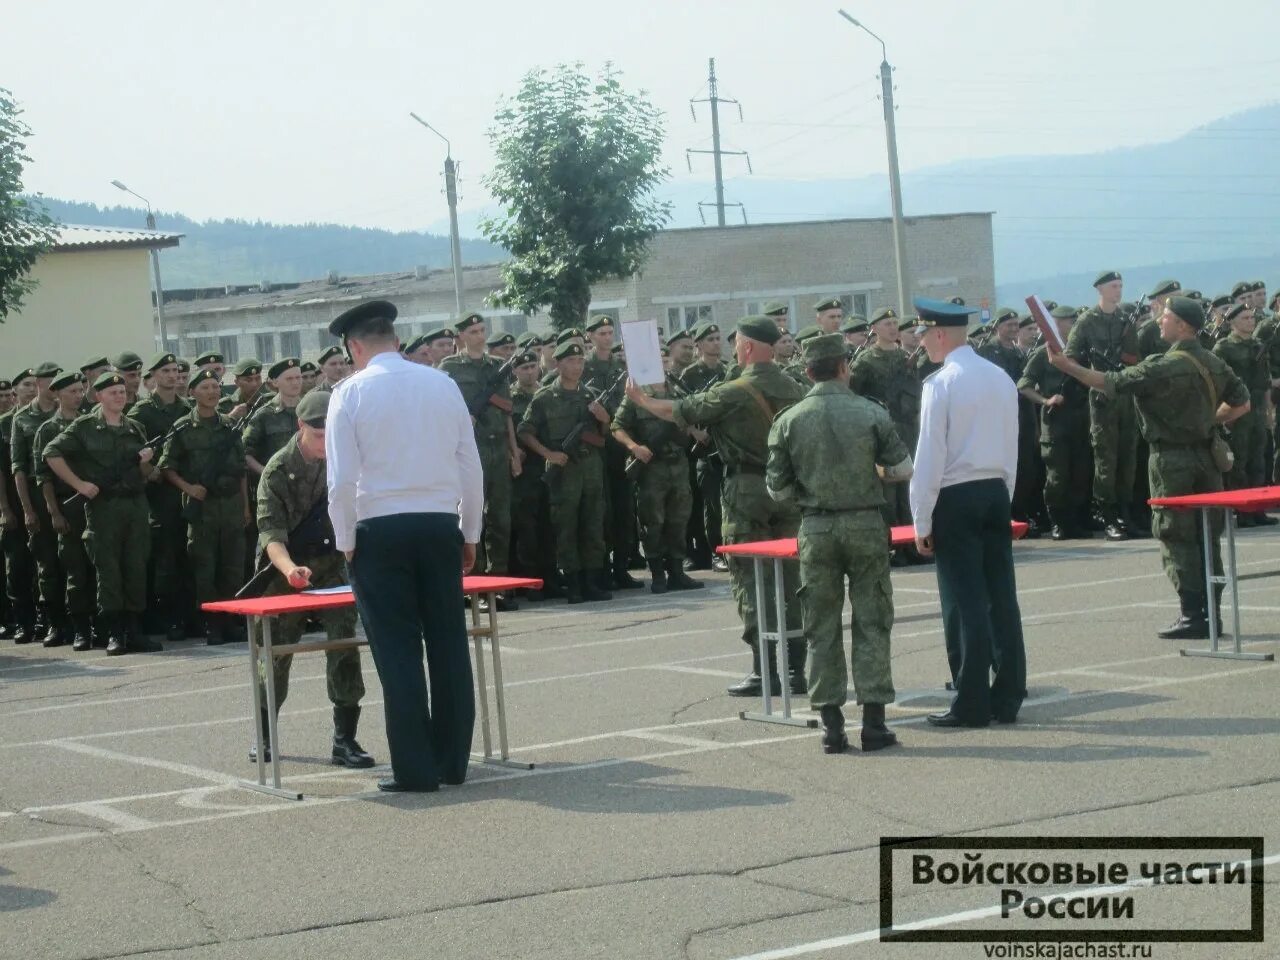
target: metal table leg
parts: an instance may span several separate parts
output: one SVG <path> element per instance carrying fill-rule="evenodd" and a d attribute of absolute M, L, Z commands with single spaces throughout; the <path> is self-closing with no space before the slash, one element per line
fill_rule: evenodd
<path fill-rule="evenodd" d="M 763 567 L 762 558 L 753 558 L 756 581 L 757 617 L 760 651 L 763 700 L 763 713 L 740 712 L 740 719 L 812 728 L 818 725 L 814 718 L 797 718 L 791 716 L 789 677 L 789 657 L 787 649 L 789 634 L 786 625 L 786 607 L 783 558 L 773 558 L 775 579 L 773 595 L 776 628 L 774 632 L 766 632 L 767 621 L 762 579 Z M 767 645 L 770 640 L 778 644 L 778 665 L 782 703 L 782 714 L 773 714 L 767 652 Z"/>
<path fill-rule="evenodd" d="M 483 654 L 482 639 L 483 632 L 480 627 L 479 612 L 480 595 L 471 593 L 468 599 L 472 627 L 471 631 L 474 647 L 476 677 L 479 697 L 477 706 L 479 710 L 483 749 L 483 757 L 486 762 L 492 757 L 492 747 L 488 703 L 487 677 Z"/>
<path fill-rule="evenodd" d="M 1225 577 L 1213 576 L 1210 513 L 1210 507 L 1200 510 L 1204 543 L 1207 601 L 1211 642 L 1209 649 L 1184 649 L 1180 651 L 1183 656 L 1262 661 L 1274 661 L 1274 653 L 1242 651 L 1241 646 L 1241 635 L 1239 615 L 1239 600 L 1235 532 L 1235 512 L 1229 508 L 1224 508 L 1227 551 L 1224 567 Z M 1220 583 L 1229 586 L 1231 597 L 1234 641 L 1231 650 L 1219 649 L 1219 635 L 1213 586 Z"/>
<path fill-rule="evenodd" d="M 493 757 L 488 748 L 483 762 L 488 764 L 526 770 L 533 769 L 534 763 L 514 761 L 509 759 L 503 676 L 502 672 L 497 612 L 496 594 L 488 593 L 488 636 L 493 664 L 495 706 L 499 747 L 499 757 Z M 477 657 L 481 653 L 479 640 L 477 637 Z"/>
<path fill-rule="evenodd" d="M 262 703 L 256 686 L 260 675 L 266 692 L 268 723 L 268 746 L 271 755 L 272 785 L 265 785 L 263 749 L 259 719 L 256 713 L 252 721 L 257 729 L 259 783 L 244 782 L 249 788 L 287 799 L 302 800 L 302 794 L 295 790 L 286 790 L 281 787 L 279 765 L 279 745 L 276 713 L 277 707 L 274 686 L 274 656 L 272 650 L 271 617 L 261 617 L 263 642 L 260 652 L 254 640 L 250 624 L 249 642 L 254 663 L 254 674 L 253 678 L 255 707 Z M 259 663 L 262 669 L 260 674 L 258 668 Z"/>

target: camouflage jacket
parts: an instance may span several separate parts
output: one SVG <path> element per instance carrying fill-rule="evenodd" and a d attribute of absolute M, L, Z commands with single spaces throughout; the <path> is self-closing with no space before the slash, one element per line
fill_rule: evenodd
<path fill-rule="evenodd" d="M 653 453 L 655 461 L 675 461 L 684 459 L 689 447 L 689 438 L 686 432 L 677 428 L 672 424 L 651 414 L 624 397 L 612 421 L 612 430 L 623 429 L 636 442 L 649 448 Z M 657 396 L 652 387 L 641 387 L 648 396 Z M 669 386 L 663 396 L 670 399 L 674 393 Z"/>
<path fill-rule="evenodd" d="M 276 396 L 255 411 L 243 428 L 242 435 L 245 454 L 254 458 L 263 467 L 276 452 L 283 448 L 298 430 L 296 407 L 285 407 L 280 397 Z"/>
<path fill-rule="evenodd" d="M 518 428 L 519 433 L 533 435 L 544 446 L 553 451 L 563 451 L 575 460 L 598 454 L 604 443 L 603 426 L 587 408 L 593 400 L 591 394 L 580 384 L 572 390 L 565 388 L 558 376 L 551 384 L 540 388 L 533 396 Z M 569 449 L 563 449 L 565 440 L 579 423 L 586 424 L 584 432 L 592 434 L 598 441 L 598 445 L 581 439 Z"/>
<path fill-rule="evenodd" d="M 1138 361 L 1137 332 L 1128 315 L 1118 310 L 1110 314 L 1104 313 L 1096 306 L 1081 315 L 1071 330 L 1067 343 L 1066 354 L 1083 365 L 1102 372 L 1117 371 Z"/>
<path fill-rule="evenodd" d="M 102 497 L 131 496 L 143 493 L 145 481 L 138 456 L 147 442 L 143 426 L 126 416 L 118 427 L 107 424 L 100 408 L 92 413 L 81 415 L 50 441 L 44 452 L 46 457 L 60 456 L 80 479 L 98 486 Z"/>
<path fill-rule="evenodd" d="M 64 500 L 74 492 L 49 469 L 45 456 L 48 444 L 73 424 L 82 414 L 77 412 L 69 418 L 64 418 L 59 410 L 55 410 L 52 416 L 38 426 L 34 435 L 32 443 L 33 456 L 31 477 L 38 486 L 48 482 L 53 483 L 54 491 L 60 500 Z"/>
<path fill-rule="evenodd" d="M 727 470 L 763 473 L 768 454 L 768 437 L 773 418 L 803 397 L 806 392 L 772 362 L 748 365 L 736 380 L 717 384 L 702 392 L 674 401 L 675 422 L 680 428 L 699 427 L 708 431 L 723 459 Z M 755 392 L 762 396 L 772 415 L 767 414 L 755 397 Z"/>
<path fill-rule="evenodd" d="M 889 350 L 869 348 L 860 353 L 850 373 L 850 388 L 857 394 L 880 402 L 887 410 L 893 422 L 909 428 L 912 435 L 918 430 L 920 407 L 921 383 L 908 367 L 907 356 L 901 349 Z"/>
<path fill-rule="evenodd" d="M 1017 384 L 1019 390 L 1032 389 L 1047 399 L 1055 395 L 1064 396 L 1064 404 L 1054 407 L 1039 406 L 1042 439 L 1051 439 L 1075 430 L 1088 428 L 1089 412 L 1087 397 L 1088 391 L 1080 382 L 1050 364 L 1046 345 L 1040 345 L 1031 355 Z"/>
<path fill-rule="evenodd" d="M 229 496 L 237 493 L 246 471 L 243 444 L 239 433 L 230 418 L 222 414 L 203 419 L 196 408 L 175 423 L 176 430 L 166 443 L 157 465 L 159 469 L 173 470 L 188 483 L 204 485 L 212 496 Z"/>
<path fill-rule="evenodd" d="M 1015 347 L 1005 347 L 994 339 L 977 351 L 980 356 L 1004 370 L 1015 383 L 1020 379 L 1025 363 L 1025 356 Z"/>
<path fill-rule="evenodd" d="M 468 407 L 472 404 L 489 383 L 504 363 L 496 357 L 488 354 L 474 360 L 464 352 L 448 357 L 441 362 L 439 369 L 451 377 L 457 384 Z M 479 444 L 505 443 L 507 438 L 506 427 L 509 414 L 492 403 L 487 403 L 475 418 L 475 438 Z M 493 392 L 500 403 L 510 401 L 509 384 L 504 382 Z"/>
<path fill-rule="evenodd" d="M 259 549 L 263 551 L 272 542 L 288 543 L 290 534 L 310 513 L 315 505 L 323 499 L 327 504 L 326 463 L 323 457 L 310 462 L 302 455 L 296 431 L 266 463 L 257 488 L 256 509 Z M 331 545 L 333 541 L 332 526 L 325 511 L 319 522 Z M 295 557 L 295 563 L 305 558 Z"/>
<path fill-rule="evenodd" d="M 16 474 L 21 472 L 30 478 L 34 477 L 35 464 L 42 452 L 34 449 L 34 439 L 36 431 L 43 422 L 53 416 L 57 409 L 56 405 L 49 411 L 42 411 L 34 398 L 29 404 L 19 408 L 14 413 L 12 423 L 10 456 L 12 473 Z"/>
<path fill-rule="evenodd" d="M 1253 407 L 1260 411 L 1270 388 L 1271 371 L 1267 347 L 1251 337 L 1243 337 L 1233 333 L 1215 345 L 1212 352 L 1226 362 L 1247 387 Z"/>

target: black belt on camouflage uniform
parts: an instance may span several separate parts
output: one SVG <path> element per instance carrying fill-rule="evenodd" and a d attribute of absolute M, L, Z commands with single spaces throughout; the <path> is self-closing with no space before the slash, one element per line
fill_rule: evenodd
<path fill-rule="evenodd" d="M 725 465 L 725 475 L 729 478 L 738 474 L 743 474 L 765 476 L 765 468 L 762 466 L 742 464 L 731 466 Z"/>
<path fill-rule="evenodd" d="M 1208 448 L 1212 442 L 1212 438 L 1206 438 L 1198 441 L 1188 442 L 1150 441 L 1149 444 L 1150 448 L 1157 451 L 1166 450 L 1203 450 Z"/>

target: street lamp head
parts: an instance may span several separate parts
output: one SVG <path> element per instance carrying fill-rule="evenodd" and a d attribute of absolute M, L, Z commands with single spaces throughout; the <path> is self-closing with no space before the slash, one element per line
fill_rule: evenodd
<path fill-rule="evenodd" d="M 125 192 L 129 192 L 129 188 L 120 181 L 118 180 L 112 180 L 111 185 Z"/>
<path fill-rule="evenodd" d="M 838 12 L 842 17 L 855 26 L 862 27 L 859 21 L 853 17 L 846 11 L 843 9 L 839 9 Z"/>
<path fill-rule="evenodd" d="M 409 115 L 413 119 L 433 133 L 438 137 L 445 142 L 447 156 L 451 156 L 451 146 L 449 140 L 442 134 L 414 112 L 410 110 Z"/>

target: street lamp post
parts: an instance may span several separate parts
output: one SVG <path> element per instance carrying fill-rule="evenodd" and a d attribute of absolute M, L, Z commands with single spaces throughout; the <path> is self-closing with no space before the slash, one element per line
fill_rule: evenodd
<path fill-rule="evenodd" d="M 892 82 L 892 69 L 888 61 L 884 41 L 867 27 L 841 8 L 838 13 L 851 24 L 859 28 L 881 44 L 882 60 L 880 72 L 888 157 L 893 231 L 897 272 L 898 296 L 900 315 L 909 313 L 908 293 L 910 288 L 906 253 L 900 178 L 896 139 Z"/>
<path fill-rule="evenodd" d="M 447 201 L 449 210 L 452 268 L 455 288 L 456 311 L 460 320 L 464 310 L 464 299 L 460 242 L 457 207 L 456 166 L 451 156 L 451 148 L 449 140 L 433 127 L 411 110 L 410 117 L 444 141 L 446 146 L 446 157 L 444 161 L 444 171 Z"/>
<path fill-rule="evenodd" d="M 163 299 L 163 293 L 157 247 L 152 246 L 149 250 L 152 268 L 157 323 L 161 344 L 161 350 L 167 350 L 168 341 Z M 148 230 L 154 231 L 156 227 L 155 218 L 148 200 L 129 188 L 119 180 L 112 180 L 111 185 L 143 201 L 147 208 L 146 223 Z M 183 347 L 183 330 L 181 320 L 176 321 L 178 350 L 181 354 Z"/>

